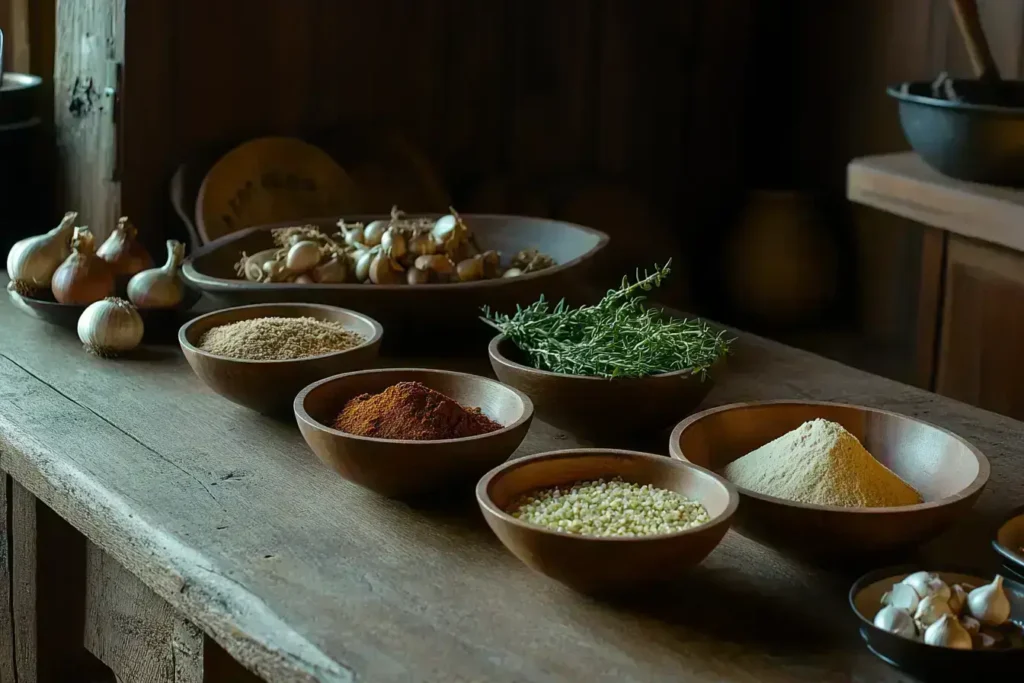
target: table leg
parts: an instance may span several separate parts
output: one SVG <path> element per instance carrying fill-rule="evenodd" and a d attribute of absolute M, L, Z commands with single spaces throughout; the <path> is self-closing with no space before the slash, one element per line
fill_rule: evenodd
<path fill-rule="evenodd" d="M 918 315 L 916 337 L 916 377 L 917 385 L 930 391 L 935 391 L 936 377 L 941 330 L 948 238 L 948 233 L 943 230 L 923 227 L 918 300 Z"/>

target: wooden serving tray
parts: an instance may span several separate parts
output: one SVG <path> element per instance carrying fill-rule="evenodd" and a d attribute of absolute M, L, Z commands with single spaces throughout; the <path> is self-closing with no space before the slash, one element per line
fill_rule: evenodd
<path fill-rule="evenodd" d="M 287 223 L 248 229 L 217 239 L 193 254 L 184 264 L 182 274 L 188 285 L 206 294 L 218 307 L 271 302 L 305 302 L 330 304 L 362 312 L 380 321 L 385 329 L 384 343 L 387 348 L 429 349 L 433 352 L 462 348 L 469 339 L 480 341 L 495 335 L 494 330 L 478 320 L 483 306 L 509 313 L 536 300 L 542 294 L 554 303 L 564 297 L 575 303 L 586 297 L 584 271 L 610 240 L 606 234 L 590 228 L 549 219 L 491 215 L 463 215 L 480 248 L 498 250 L 506 261 L 520 249 L 533 247 L 553 257 L 559 266 L 514 278 L 450 284 L 410 285 L 257 283 L 238 279 L 233 268 L 243 250 L 249 255 L 274 246 L 269 230 L 295 224 Z M 334 234 L 338 217 L 302 221 Z M 387 216 L 345 216 L 346 221 L 370 221 Z"/>

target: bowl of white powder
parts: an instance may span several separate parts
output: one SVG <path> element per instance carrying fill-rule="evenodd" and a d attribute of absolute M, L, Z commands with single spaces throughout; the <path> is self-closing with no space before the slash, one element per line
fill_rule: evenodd
<path fill-rule="evenodd" d="M 678 423 L 669 441 L 671 457 L 718 472 L 736 486 L 742 499 L 733 524 L 739 533 L 794 555 L 815 557 L 883 552 L 919 544 L 940 533 L 969 510 L 989 479 L 990 466 L 984 455 L 965 440 L 942 428 L 909 416 L 861 406 L 810 401 L 774 401 L 726 405 L 698 413 Z"/>

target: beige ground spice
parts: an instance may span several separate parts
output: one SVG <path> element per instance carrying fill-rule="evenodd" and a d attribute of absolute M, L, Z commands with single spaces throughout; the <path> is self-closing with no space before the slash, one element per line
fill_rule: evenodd
<path fill-rule="evenodd" d="M 839 424 L 821 419 L 808 422 L 727 465 L 723 473 L 733 483 L 758 493 L 803 503 L 847 507 L 883 507 L 913 505 L 921 502 L 921 496 L 894 473 L 872 457 L 854 436 Z"/>
<path fill-rule="evenodd" d="M 266 317 L 241 321 L 212 328 L 203 335 L 199 342 L 199 348 L 212 354 L 246 360 L 292 360 L 345 350 L 360 345 L 364 340 L 360 335 L 344 328 L 338 323 L 323 321 L 310 317 L 289 318 L 285 317 Z"/>

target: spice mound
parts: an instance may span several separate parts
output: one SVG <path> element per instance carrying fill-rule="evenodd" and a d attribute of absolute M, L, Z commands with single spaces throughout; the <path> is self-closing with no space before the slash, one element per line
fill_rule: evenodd
<path fill-rule="evenodd" d="M 363 394 L 349 400 L 335 420 L 333 428 L 359 436 L 399 440 L 441 440 L 471 437 L 499 430 L 503 426 L 490 419 L 477 408 L 466 408 L 450 398 L 417 382 L 400 382 L 377 394 Z"/>
<path fill-rule="evenodd" d="M 578 482 L 570 486 L 554 487 L 532 492 L 515 503 L 508 513 L 522 521 L 565 533 L 597 537 L 635 537 L 675 533 L 707 523 L 710 517 L 703 505 L 675 492 L 613 478 Z"/>
<path fill-rule="evenodd" d="M 244 360 L 269 361 L 298 359 L 351 349 L 363 343 L 364 339 L 358 334 L 346 329 L 338 323 L 318 320 L 311 317 L 265 317 L 241 321 L 211 328 L 201 338 L 198 346 L 201 350 L 217 355 Z"/>
<path fill-rule="evenodd" d="M 816 418 L 725 466 L 724 474 L 732 483 L 758 493 L 802 503 L 843 507 L 892 507 L 919 504 L 922 500 L 918 493 L 864 449 L 857 438 L 837 423 Z"/>

